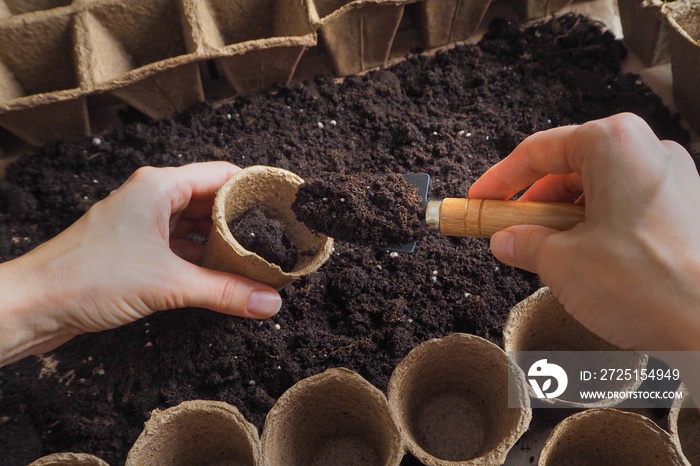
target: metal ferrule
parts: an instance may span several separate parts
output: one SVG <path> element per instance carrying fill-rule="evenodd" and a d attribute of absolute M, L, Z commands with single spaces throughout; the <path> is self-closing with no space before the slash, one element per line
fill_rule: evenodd
<path fill-rule="evenodd" d="M 442 201 L 432 201 L 428 202 L 426 209 L 425 218 L 426 225 L 429 230 L 439 230 L 440 224 L 440 212 Z"/>

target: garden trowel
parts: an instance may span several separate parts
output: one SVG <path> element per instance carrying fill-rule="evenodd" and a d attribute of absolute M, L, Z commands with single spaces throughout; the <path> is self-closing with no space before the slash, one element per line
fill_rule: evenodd
<path fill-rule="evenodd" d="M 458 236 L 487 238 L 509 226 L 525 224 L 539 225 L 560 230 L 567 230 L 585 220 L 585 206 L 568 203 L 473 199 L 461 198 L 445 198 L 441 200 L 428 201 L 430 175 L 425 173 L 401 175 L 410 183 L 415 186 L 422 201 L 422 206 L 425 210 L 425 222 L 428 230 L 437 231 L 446 236 Z M 417 240 L 401 244 L 391 244 L 386 247 L 392 251 L 413 253 Z"/>

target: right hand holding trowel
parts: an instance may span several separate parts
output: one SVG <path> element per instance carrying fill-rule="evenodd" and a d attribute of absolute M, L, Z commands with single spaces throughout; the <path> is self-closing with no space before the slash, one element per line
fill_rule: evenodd
<path fill-rule="evenodd" d="M 518 201 L 582 202 L 585 193 L 585 221 L 568 231 L 559 231 L 539 226 L 523 225 L 508 227 L 491 238 L 491 250 L 497 258 L 508 264 L 537 273 L 569 312 L 587 328 L 609 341 L 624 348 L 671 351 L 700 351 L 700 177 L 689 152 L 673 141 L 660 141 L 641 118 L 631 114 L 621 114 L 584 124 L 551 129 L 529 136 L 506 158 L 488 170 L 470 189 L 469 198 L 505 199 L 530 186 Z"/>

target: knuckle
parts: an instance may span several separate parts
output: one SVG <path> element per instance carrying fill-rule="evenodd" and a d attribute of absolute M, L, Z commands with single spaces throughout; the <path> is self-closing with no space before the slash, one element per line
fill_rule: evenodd
<path fill-rule="evenodd" d="M 218 289 L 215 294 L 216 298 L 216 303 L 219 309 L 230 309 L 236 302 L 235 297 L 239 289 L 239 282 L 233 279 L 228 279 L 223 281 L 218 285 Z M 243 311 L 243 309 L 235 309 L 235 311 L 239 312 Z"/>
<path fill-rule="evenodd" d="M 180 192 L 173 187 L 178 185 L 169 175 L 173 169 L 172 167 L 162 167 L 144 166 L 137 169 L 127 181 L 127 183 L 140 191 L 148 190 L 152 199 L 159 199 L 171 197 Z M 181 200 L 177 197 L 173 202 Z"/>
<path fill-rule="evenodd" d="M 679 153 L 683 153 L 687 152 L 683 147 L 683 146 L 676 142 L 677 141 L 669 140 L 661 140 L 662 144 L 670 151 L 678 152 Z"/>
<path fill-rule="evenodd" d="M 682 145 L 675 141 L 671 140 L 663 140 L 661 142 L 667 151 L 671 154 L 685 158 L 692 158 L 689 153 Z"/>
<path fill-rule="evenodd" d="M 645 122 L 639 117 L 631 113 L 623 113 L 609 117 L 608 134 L 611 140 L 618 144 L 625 145 L 637 138 L 644 133 L 647 126 Z"/>
<path fill-rule="evenodd" d="M 515 237 L 515 242 L 513 252 L 516 263 L 525 265 L 529 269 L 537 268 L 538 264 L 538 257 L 541 251 L 541 241 L 537 241 L 534 229 L 526 227 L 524 228 L 520 228 Z"/>
<path fill-rule="evenodd" d="M 151 166 L 143 166 L 134 171 L 134 172 L 129 179 L 129 181 L 140 183 L 142 182 L 147 183 L 151 183 L 158 175 L 161 169 Z"/>
<path fill-rule="evenodd" d="M 617 144 L 625 144 L 648 127 L 642 118 L 632 113 L 621 113 L 603 119 L 591 121 L 584 124 L 579 128 L 589 142 L 593 141 L 610 142 Z"/>
<path fill-rule="evenodd" d="M 650 135 L 653 136 L 653 132 L 642 118 L 632 113 L 621 113 L 605 118 L 587 122 L 579 127 L 577 138 L 571 143 L 576 147 L 572 152 L 577 154 L 579 166 L 586 166 L 590 167 L 589 162 L 598 168 L 607 166 L 615 160 L 627 163 L 635 158 L 638 151 L 634 149 L 640 147 L 640 141 L 648 139 Z"/>
<path fill-rule="evenodd" d="M 566 265 L 562 261 L 564 257 L 568 256 L 567 251 L 571 251 L 572 245 L 568 243 L 570 235 L 566 232 L 559 232 L 552 234 L 547 234 L 542 237 L 531 239 L 532 245 L 535 249 L 532 254 L 534 266 L 542 277 L 547 276 L 548 279 L 553 279 L 555 282 L 563 277 L 566 273 L 565 269 Z"/>
<path fill-rule="evenodd" d="M 601 121 L 608 121 L 611 128 L 617 131 L 628 133 L 638 131 L 640 127 L 647 127 L 646 123 L 642 118 L 635 114 L 630 112 L 623 112 L 609 117 Z"/>
<path fill-rule="evenodd" d="M 138 168 L 134 173 L 134 178 L 147 178 L 153 175 L 156 170 L 158 170 L 154 167 L 150 166 L 145 166 Z"/>

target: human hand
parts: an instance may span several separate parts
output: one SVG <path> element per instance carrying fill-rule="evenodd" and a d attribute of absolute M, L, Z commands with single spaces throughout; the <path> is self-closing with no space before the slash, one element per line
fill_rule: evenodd
<path fill-rule="evenodd" d="M 529 136 L 506 158 L 488 170 L 469 190 L 470 198 L 505 199 L 530 186 L 519 200 L 539 201 L 582 202 L 585 193 L 586 220 L 569 231 L 561 232 L 537 226 L 513 226 L 491 237 L 491 249 L 498 260 L 537 273 L 568 311 L 588 329 L 620 347 L 647 350 L 700 350 L 700 177 L 690 156 L 678 143 L 659 140 L 641 118 L 631 114 L 620 114 L 578 126 L 559 127 Z"/>
<path fill-rule="evenodd" d="M 205 245 L 186 239 L 188 233 L 207 237 L 211 226 L 211 210 L 216 190 L 239 168 L 226 162 L 208 162 L 179 167 L 139 169 L 119 188 L 94 206 L 82 217 L 62 233 L 23 256 L 0 265 L 0 288 L 3 304 L 0 314 L 0 366 L 31 354 L 38 354 L 53 349 L 78 334 L 116 328 L 157 311 L 191 306 L 207 308 L 224 313 L 245 317 L 266 318 L 275 314 L 281 306 L 281 299 L 274 288 L 242 277 L 202 268 L 196 265 L 203 257 Z"/>

